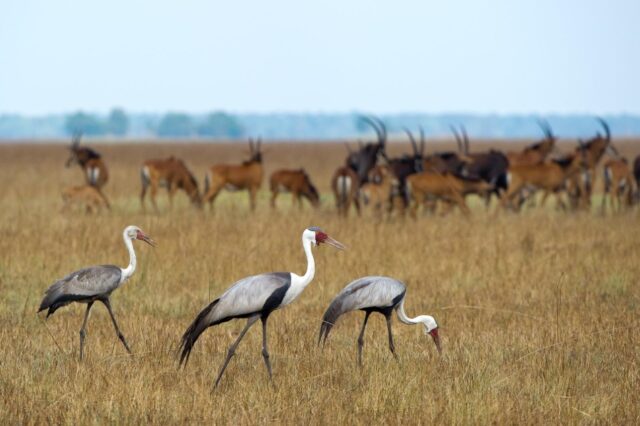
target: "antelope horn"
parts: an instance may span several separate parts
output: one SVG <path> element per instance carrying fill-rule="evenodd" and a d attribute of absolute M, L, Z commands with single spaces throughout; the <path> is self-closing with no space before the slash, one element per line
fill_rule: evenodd
<path fill-rule="evenodd" d="M 424 131 L 424 130 L 421 125 L 419 128 L 420 134 L 420 156 L 423 157 L 424 155 L 424 151 L 426 143 Z"/>
<path fill-rule="evenodd" d="M 414 153 L 414 155 L 418 155 L 419 154 L 417 145 L 415 140 L 411 132 L 406 128 L 402 129 L 406 132 L 410 140 Z"/>
<path fill-rule="evenodd" d="M 462 125 L 460 125 L 461 132 L 464 144 L 464 155 L 468 155 L 469 153 L 469 140 L 465 127 Z"/>
<path fill-rule="evenodd" d="M 457 130 L 452 124 L 450 127 L 450 128 L 453 133 L 457 144 L 459 154 L 460 153 L 464 153 L 462 142 Z"/>
<path fill-rule="evenodd" d="M 606 136 L 607 141 L 611 142 L 611 134 L 610 129 L 608 125 L 604 119 L 600 117 L 596 117 L 597 121 L 599 121 L 604 129 Z"/>
<path fill-rule="evenodd" d="M 538 124 L 541 128 L 547 139 L 552 139 L 553 137 L 553 133 L 549 124 L 546 120 L 542 119 L 538 119 Z"/>

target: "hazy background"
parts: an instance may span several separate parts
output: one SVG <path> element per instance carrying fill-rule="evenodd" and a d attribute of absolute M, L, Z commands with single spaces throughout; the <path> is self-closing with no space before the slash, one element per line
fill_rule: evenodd
<path fill-rule="evenodd" d="M 109 2 L 41 1 L 0 2 L 0 138 L 67 136 L 74 128 L 87 134 L 136 137 L 170 136 L 233 137 L 259 134 L 276 138 L 354 137 L 363 130 L 353 118 L 360 112 L 381 114 L 394 127 L 424 125 L 429 135 L 445 134 L 451 121 L 464 122 L 474 136 L 516 137 L 538 135 L 535 116 L 545 116 L 566 135 L 592 134 L 596 129 L 592 115 L 606 115 L 616 136 L 640 134 L 640 58 L 638 54 L 640 1 L 395 1 L 327 1 L 315 4 L 297 2 L 127 1 L 118 0 Z M 70 115 L 81 111 L 86 113 L 70 121 Z M 127 122 L 122 132 L 122 111 Z"/>

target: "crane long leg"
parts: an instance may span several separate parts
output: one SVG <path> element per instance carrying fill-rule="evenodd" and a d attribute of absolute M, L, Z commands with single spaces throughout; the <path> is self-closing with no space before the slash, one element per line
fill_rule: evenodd
<path fill-rule="evenodd" d="M 398 356 L 395 352 L 395 347 L 392 332 L 392 326 L 391 322 L 392 322 L 391 314 L 386 314 L 388 315 L 385 315 L 387 324 L 389 343 L 389 348 L 395 359 L 398 360 Z"/>
<path fill-rule="evenodd" d="M 128 345 L 124 336 L 121 332 L 118 325 L 112 310 L 109 299 L 108 298 L 101 301 L 103 302 L 103 303 L 106 307 L 110 315 L 117 335 L 123 344 L 128 353 L 131 354 L 131 351 Z"/>
<path fill-rule="evenodd" d="M 215 382 L 214 388 L 217 388 L 221 378 L 230 360 L 234 355 L 237 347 L 244 336 L 249 329 L 260 317 L 256 315 L 248 319 L 246 324 L 244 328 L 234 343 L 229 347 L 227 355 L 225 360 L 219 371 L 217 378 Z"/>
<path fill-rule="evenodd" d="M 88 302 L 82 326 L 80 332 L 80 360 L 84 359 L 83 358 L 83 352 L 84 342 L 86 335 L 86 326 L 88 321 L 90 310 L 94 302 L 90 301 L 91 302 Z"/>
<path fill-rule="evenodd" d="M 268 317 L 261 317 L 262 322 L 263 340 L 263 344 L 262 353 L 267 370 L 269 375 L 269 379 L 272 380 L 272 370 L 270 362 L 270 356 L 268 352 L 267 345 L 267 321 Z"/>
<path fill-rule="evenodd" d="M 358 339 L 358 362 L 359 366 L 362 366 L 362 350 L 364 343 L 364 334 L 367 323 L 371 312 L 367 311 L 365 317 L 363 325 L 360 333 Z"/>

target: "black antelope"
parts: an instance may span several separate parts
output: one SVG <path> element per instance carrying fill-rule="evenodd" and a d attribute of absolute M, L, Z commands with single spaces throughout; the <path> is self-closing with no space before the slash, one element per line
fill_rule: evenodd
<path fill-rule="evenodd" d="M 261 185 L 263 177 L 263 171 L 261 145 L 260 138 L 255 143 L 249 138 L 250 159 L 238 165 L 233 165 L 221 164 L 212 166 L 207 173 L 205 177 L 205 193 L 203 200 L 212 206 L 215 199 L 222 189 L 233 191 L 247 190 L 249 193 L 251 211 L 255 210 L 257 193 Z"/>
<path fill-rule="evenodd" d="M 351 204 L 354 204 L 357 214 L 360 215 L 360 206 L 358 196 L 359 188 L 360 186 L 358 176 L 352 169 L 346 166 L 344 166 L 337 169 L 332 178 L 331 185 L 335 198 L 336 204 L 339 214 L 346 216 L 348 215 Z"/>
<path fill-rule="evenodd" d="M 150 196 L 152 204 L 156 212 L 158 211 L 156 200 L 157 191 L 159 187 L 165 187 L 168 192 L 170 207 L 173 208 L 173 197 L 179 189 L 184 190 L 189 197 L 192 203 L 197 207 L 201 207 L 201 200 L 196 180 L 183 161 L 172 156 L 166 159 L 149 160 L 144 162 L 140 171 L 142 187 L 140 196 L 140 200 L 143 211 L 145 210 L 145 197 L 148 189 L 150 188 Z"/>
<path fill-rule="evenodd" d="M 310 178 L 304 169 L 296 170 L 279 170 L 273 173 L 270 178 L 270 189 L 272 193 L 271 202 L 271 207 L 276 208 L 276 199 L 280 192 L 287 192 L 292 194 L 292 200 L 295 205 L 296 201 L 300 209 L 302 206 L 302 197 L 306 198 L 311 204 L 315 208 L 319 207 L 320 203 L 319 193 L 311 181 Z"/>
<path fill-rule="evenodd" d="M 73 136 L 70 148 L 70 156 L 65 163 L 67 168 L 74 164 L 78 164 L 82 169 L 87 184 L 100 189 L 107 183 L 109 177 L 107 168 L 99 153 L 88 147 L 80 146 L 81 133 Z"/>

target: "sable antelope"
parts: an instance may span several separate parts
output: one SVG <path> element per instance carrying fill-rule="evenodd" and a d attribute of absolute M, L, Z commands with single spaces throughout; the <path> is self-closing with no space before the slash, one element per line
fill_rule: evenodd
<path fill-rule="evenodd" d="M 110 295 L 129 279 L 136 270 L 136 257 L 132 241 L 137 239 L 145 242 L 155 247 L 155 242 L 139 228 L 135 226 L 127 226 L 123 233 L 124 243 L 128 250 L 130 258 L 129 264 L 125 269 L 114 265 L 103 265 L 84 268 L 74 272 L 57 281 L 48 288 L 37 312 L 48 309 L 47 318 L 60 308 L 73 302 L 86 303 L 87 307 L 80 333 L 80 359 L 83 359 L 83 350 L 87 324 L 90 311 L 94 302 L 99 301 L 104 304 L 108 311 L 114 326 L 117 335 L 127 351 L 132 353 L 118 326 L 110 304 Z"/>
<path fill-rule="evenodd" d="M 336 206 L 340 215 L 346 216 L 348 215 L 351 204 L 354 204 L 357 214 L 360 215 L 360 206 L 358 196 L 360 186 L 358 176 L 352 169 L 346 166 L 338 168 L 332 177 L 331 186 L 336 202 Z"/>
<path fill-rule="evenodd" d="M 412 134 L 408 129 L 404 129 L 408 136 L 413 150 L 413 156 L 405 155 L 401 157 L 389 159 L 385 153 L 382 154 L 394 178 L 394 183 L 391 195 L 390 206 L 392 208 L 395 197 L 400 197 L 404 209 L 409 205 L 409 195 L 407 190 L 406 181 L 408 177 L 416 173 L 421 173 L 424 169 L 424 163 L 423 159 L 425 143 L 423 130 L 420 128 L 421 139 L 419 148 Z"/>
<path fill-rule="evenodd" d="M 398 280 L 382 276 L 368 276 L 356 280 L 347 285 L 332 301 L 323 316 L 318 342 L 326 343 L 327 338 L 332 328 L 336 323 L 339 317 L 348 312 L 359 310 L 366 312 L 362 328 L 358 337 L 358 350 L 357 363 L 362 366 L 362 351 L 364 344 L 364 333 L 370 314 L 376 312 L 381 314 L 386 318 L 389 348 L 393 356 L 397 359 L 392 332 L 391 319 L 393 311 L 395 310 L 399 320 L 406 325 L 423 324 L 425 333 L 431 336 L 439 353 L 441 352 L 440 338 L 438 332 L 438 325 L 433 317 L 428 315 L 423 315 L 413 318 L 408 317 L 404 310 L 406 288 L 404 284 Z"/>
<path fill-rule="evenodd" d="M 460 135 L 454 127 L 451 127 L 459 147 L 462 147 L 465 160 L 459 168 L 454 172 L 470 179 L 481 179 L 493 187 L 492 191 L 485 193 L 485 205 L 488 207 L 490 203 L 492 194 L 499 198 L 502 192 L 506 190 L 507 186 L 507 182 L 506 178 L 509 165 L 509 159 L 502 153 L 492 149 L 488 151 L 476 153 L 471 153 L 469 139 L 466 131 L 464 127 L 460 125 Z"/>
<path fill-rule="evenodd" d="M 152 204 L 156 212 L 159 211 L 155 200 L 159 186 L 167 188 L 169 198 L 170 208 L 173 208 L 173 197 L 179 188 L 184 190 L 189 197 L 192 203 L 197 207 L 201 207 L 201 200 L 198 188 L 198 184 L 193 175 L 182 160 L 172 156 L 166 159 L 149 160 L 144 162 L 140 172 L 142 187 L 140 196 L 140 200 L 143 211 L 145 210 L 145 198 L 147 190 L 150 186 L 150 196 Z"/>
<path fill-rule="evenodd" d="M 610 129 L 606 121 L 598 117 L 597 120 L 603 127 L 605 133 L 604 137 L 599 131 L 596 136 L 586 141 L 576 148 L 576 152 L 580 152 L 585 158 L 584 172 L 579 175 L 574 176 L 572 185 L 574 188 L 574 204 L 579 204 L 586 208 L 591 204 L 591 195 L 596 179 L 595 169 L 603 156 L 605 152 L 609 151 L 616 159 L 620 157 L 618 152 L 611 142 L 611 134 Z"/>
<path fill-rule="evenodd" d="M 270 379 L 272 375 L 270 357 L 267 347 L 267 321 L 270 315 L 276 310 L 284 307 L 295 300 L 313 280 L 315 273 L 315 263 L 312 252 L 312 247 L 325 243 L 341 250 L 346 247 L 329 236 L 317 227 L 306 228 L 302 234 L 302 244 L 307 260 L 307 269 L 304 275 L 300 276 L 292 272 L 284 272 L 266 273 L 244 278 L 236 282 L 225 292 L 201 311 L 185 332 L 182 338 L 181 346 L 180 365 L 186 365 L 194 345 L 199 337 L 207 328 L 235 319 L 247 318 L 246 324 L 238 337 L 230 347 L 216 379 L 214 387 L 217 387 L 224 372 L 238 345 L 250 327 L 260 318 L 262 325 L 262 333 L 263 337 L 262 350 L 265 365 Z"/>
<path fill-rule="evenodd" d="M 559 206 L 565 209 L 566 205 L 562 199 L 561 192 L 566 189 L 566 181 L 580 172 L 585 163 L 584 152 L 576 152 L 560 159 L 554 159 L 540 164 L 532 165 L 524 165 L 509 167 L 508 180 L 509 185 L 507 190 L 502 196 L 501 203 L 502 207 L 507 207 L 522 190 L 527 187 L 532 187 L 544 191 L 544 195 L 541 202 L 541 206 L 543 206 L 548 196 L 552 193 L 555 195 Z"/>
<path fill-rule="evenodd" d="M 411 198 L 413 202 L 412 215 L 415 219 L 418 208 L 427 201 L 433 201 L 442 200 L 449 204 L 453 203 L 458 206 L 465 215 L 469 215 L 470 211 L 463 196 L 469 193 L 475 193 L 491 191 L 494 187 L 480 179 L 473 179 L 457 176 L 449 172 L 441 173 L 430 171 L 426 171 L 421 173 L 411 175 L 407 179 L 407 187 Z"/>
<path fill-rule="evenodd" d="M 623 158 L 608 160 L 604 166 L 604 191 L 602 199 L 601 209 L 604 214 L 606 207 L 607 197 L 610 202 L 611 210 L 621 210 L 624 205 L 628 206 L 632 204 L 635 191 L 635 179 L 627 160 Z"/>
<path fill-rule="evenodd" d="M 106 166 L 99 153 L 88 147 L 80 146 L 81 134 L 77 134 L 73 136 L 70 148 L 70 156 L 67 160 L 65 165 L 67 168 L 74 164 L 78 164 L 83 171 L 87 184 L 100 189 L 108 182 L 108 171 Z"/>
<path fill-rule="evenodd" d="M 230 191 L 248 190 L 250 199 L 250 207 L 252 211 L 256 208 L 256 196 L 262 182 L 263 172 L 261 145 L 260 138 L 255 143 L 249 138 L 250 158 L 240 165 L 233 165 L 221 164 L 212 166 L 207 173 L 205 177 L 205 194 L 203 198 L 204 202 L 208 202 L 211 207 L 216 198 L 222 189 Z"/>
<path fill-rule="evenodd" d="M 85 207 L 87 213 L 99 212 L 103 207 L 110 211 L 110 204 L 102 192 L 96 187 L 89 185 L 67 187 L 62 192 L 62 198 L 64 203 L 63 210 L 67 210 L 72 204 L 80 205 Z"/>
<path fill-rule="evenodd" d="M 346 160 L 346 166 L 352 169 L 357 175 L 359 184 L 361 185 L 367 182 L 369 171 L 376 166 L 379 156 L 384 154 L 386 145 L 387 133 L 384 123 L 375 117 L 360 117 L 360 119 L 372 126 L 377 136 L 377 142 L 364 144 L 360 143 L 359 150 L 353 152 L 347 143 L 346 146 L 349 154 Z"/>
<path fill-rule="evenodd" d="M 272 194 L 271 205 L 274 209 L 276 206 L 276 198 L 280 192 L 290 192 L 292 195 L 292 200 L 295 205 L 297 200 L 299 208 L 302 208 L 302 197 L 307 198 L 314 208 L 319 207 L 320 203 L 319 194 L 316 188 L 311 181 L 310 178 L 304 169 L 297 170 L 279 170 L 273 173 L 270 178 L 270 187 Z"/>
<path fill-rule="evenodd" d="M 391 193 L 394 182 L 394 178 L 388 166 L 384 165 L 378 165 L 369 172 L 368 182 L 363 185 L 360 189 L 360 195 L 365 205 L 371 205 L 377 215 L 381 215 L 384 210 L 389 210 L 389 206 Z"/>
<path fill-rule="evenodd" d="M 545 135 L 544 139 L 528 146 L 519 152 L 508 152 L 507 156 L 510 166 L 529 165 L 535 165 L 544 162 L 547 157 L 554 149 L 557 138 L 553 134 L 548 122 L 540 120 L 538 123 Z"/>
<path fill-rule="evenodd" d="M 468 150 L 468 140 L 463 127 L 462 130 L 465 137 L 464 139 L 459 136 L 455 128 L 452 126 L 451 128 L 454 134 L 458 148 L 458 152 L 451 151 L 437 152 L 424 157 L 424 170 L 442 173 L 448 172 L 453 173 L 458 173 L 461 171 L 468 160 L 467 156 Z M 424 144 L 422 128 L 421 130 L 421 144 Z"/>

